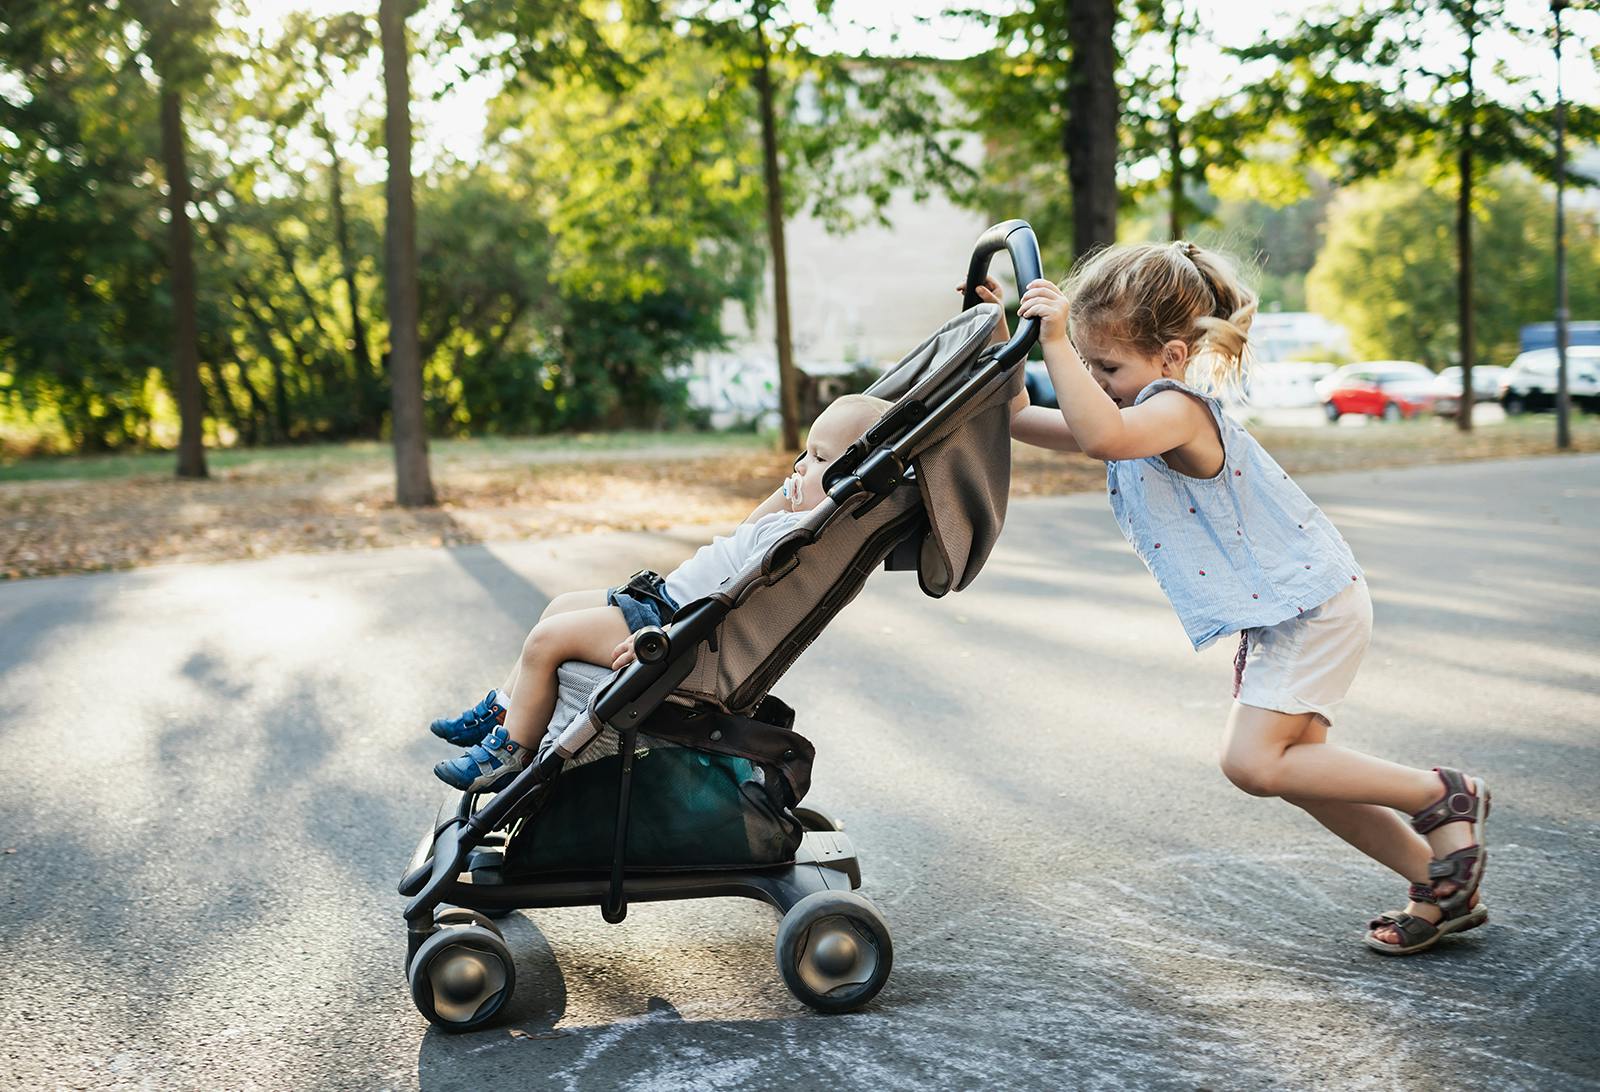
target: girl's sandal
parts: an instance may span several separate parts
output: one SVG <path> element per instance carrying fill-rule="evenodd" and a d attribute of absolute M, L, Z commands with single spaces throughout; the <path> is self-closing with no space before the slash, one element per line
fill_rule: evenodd
<path fill-rule="evenodd" d="M 1454 822 L 1469 822 L 1475 843 L 1431 861 L 1429 867 L 1430 882 L 1435 889 L 1442 884 L 1454 884 L 1453 889 L 1437 898 L 1437 903 L 1448 918 L 1467 907 L 1482 881 L 1487 857 L 1484 824 L 1491 806 L 1491 797 L 1486 784 L 1481 778 L 1468 778 L 1459 771 L 1449 768 L 1434 768 L 1444 785 L 1444 792 L 1440 799 L 1411 816 L 1411 825 L 1418 834 L 1425 835 L 1443 825 Z"/>
<path fill-rule="evenodd" d="M 1367 946 L 1383 954 L 1400 956 L 1413 954 L 1429 949 L 1446 935 L 1470 930 L 1488 922 L 1488 909 L 1476 900 L 1472 904 L 1453 913 L 1446 911 L 1437 923 L 1402 911 L 1385 912 L 1368 922 Z M 1431 884 L 1412 884 L 1408 895 L 1412 902 L 1439 905 Z M 1391 929 L 1400 937 L 1400 944 L 1392 943 L 1375 936 L 1378 931 Z"/>

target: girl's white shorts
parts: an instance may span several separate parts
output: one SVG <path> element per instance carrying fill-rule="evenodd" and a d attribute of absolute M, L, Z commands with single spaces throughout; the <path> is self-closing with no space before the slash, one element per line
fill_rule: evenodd
<path fill-rule="evenodd" d="M 1237 699 L 1242 704 L 1285 713 L 1315 713 L 1331 725 L 1333 714 L 1351 686 L 1371 638 L 1373 614 L 1370 596 L 1364 579 L 1355 582 L 1323 604 L 1276 625 L 1247 630 L 1247 649 Z"/>

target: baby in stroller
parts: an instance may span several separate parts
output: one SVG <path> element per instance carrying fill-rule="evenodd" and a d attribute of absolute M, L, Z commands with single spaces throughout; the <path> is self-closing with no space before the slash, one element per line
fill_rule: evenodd
<path fill-rule="evenodd" d="M 465 792 L 492 792 L 510 782 L 531 760 L 554 712 L 557 699 L 557 667 L 573 659 L 622 669 L 633 659 L 632 633 L 669 622 L 676 610 L 712 592 L 790 531 L 800 519 L 798 513 L 813 510 L 824 497 L 823 479 L 827 463 L 865 433 L 891 403 L 869 395 L 846 395 L 833 402 L 817 417 L 792 475 L 729 536 L 719 536 L 665 577 L 644 570 L 612 589 L 568 592 L 553 598 L 524 642 L 520 657 L 500 686 L 458 717 L 432 721 L 432 733 L 466 749 L 463 754 L 435 766 L 436 777 Z"/>

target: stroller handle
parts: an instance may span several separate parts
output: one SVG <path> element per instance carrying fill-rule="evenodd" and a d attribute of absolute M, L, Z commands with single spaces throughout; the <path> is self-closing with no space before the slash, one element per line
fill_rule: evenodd
<path fill-rule="evenodd" d="M 991 257 L 1002 249 L 1008 251 L 1019 288 L 1023 288 L 1033 280 L 1042 278 L 1042 262 L 1036 237 L 1030 225 L 1022 219 L 1012 219 L 993 225 L 984 232 L 975 243 L 967 274 L 963 310 L 972 308 L 980 302 L 976 289 L 986 279 Z M 1020 321 L 1010 341 L 1001 349 L 1000 356 L 1010 363 L 1026 355 L 1037 339 L 1038 319 L 1027 318 Z"/>

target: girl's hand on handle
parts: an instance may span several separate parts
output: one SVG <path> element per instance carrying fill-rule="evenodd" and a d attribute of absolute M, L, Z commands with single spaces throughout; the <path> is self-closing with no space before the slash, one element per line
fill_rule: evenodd
<path fill-rule="evenodd" d="M 1040 342 L 1048 342 L 1066 339 L 1069 308 L 1067 299 L 1057 286 L 1043 278 L 1030 282 L 1023 294 L 1018 310 L 1019 318 L 1037 318 L 1041 323 Z"/>
<path fill-rule="evenodd" d="M 618 644 L 614 650 L 612 667 L 613 671 L 620 670 L 633 662 L 635 658 L 632 634 L 626 639 Z"/>
<path fill-rule="evenodd" d="M 1000 284 L 992 277 L 987 277 L 974 291 L 981 301 L 995 304 L 1001 308 L 999 323 L 990 340 L 990 344 L 1009 342 L 1010 334 L 1006 318 Z M 966 285 L 964 282 L 956 286 L 957 293 L 965 297 Z"/>

